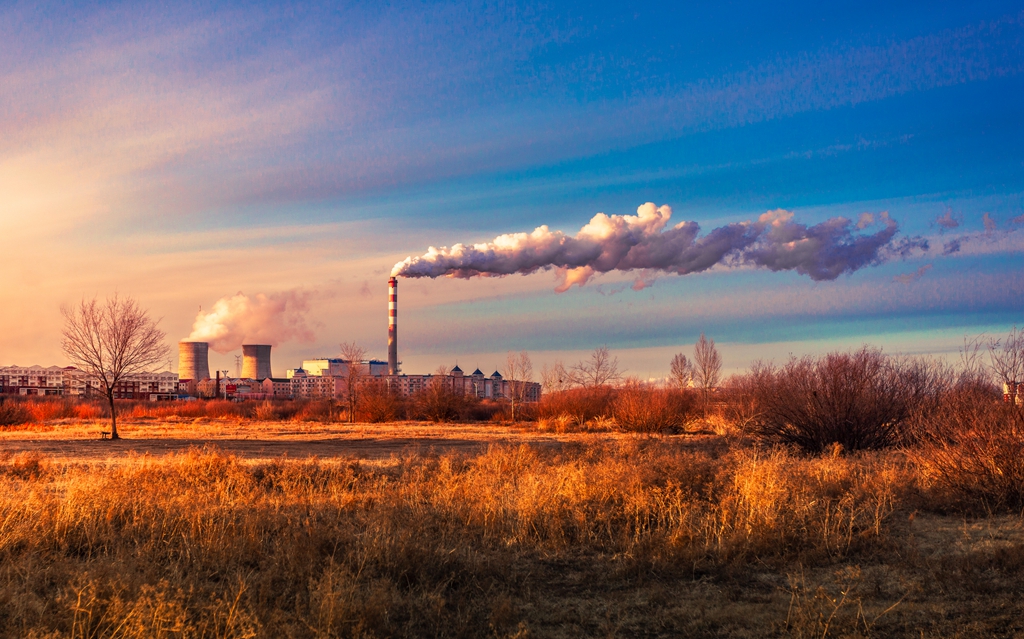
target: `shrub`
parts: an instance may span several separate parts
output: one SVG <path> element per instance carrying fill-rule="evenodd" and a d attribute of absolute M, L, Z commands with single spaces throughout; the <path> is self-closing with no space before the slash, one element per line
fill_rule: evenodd
<path fill-rule="evenodd" d="M 578 428 L 590 421 L 612 416 L 615 390 L 608 386 L 576 388 L 554 392 L 544 395 L 537 409 L 537 417 L 543 419 L 551 419 L 564 416 L 570 418 Z"/>
<path fill-rule="evenodd" d="M 32 418 L 21 402 L 6 400 L 0 397 L 0 427 L 9 426 L 15 426 L 30 422 Z"/>
<path fill-rule="evenodd" d="M 792 360 L 781 369 L 771 364 L 755 363 L 748 380 L 760 412 L 751 421 L 749 427 L 755 436 L 766 442 L 794 445 L 808 452 L 822 452 L 837 443 L 847 450 L 879 449 L 892 446 L 904 440 L 906 423 L 924 404 L 927 396 L 936 392 L 936 369 L 923 360 L 901 360 L 883 355 L 879 350 L 864 349 L 851 353 L 831 353 L 820 358 L 806 357 Z"/>
<path fill-rule="evenodd" d="M 618 426 L 624 430 L 645 433 L 652 433 L 682 426 L 685 416 L 681 414 L 673 393 L 667 390 L 658 388 L 652 384 L 633 378 L 626 380 L 616 393 L 613 406 L 613 415 Z"/>
<path fill-rule="evenodd" d="M 404 412 L 404 406 L 401 398 L 391 390 L 386 381 L 382 380 L 370 380 L 362 385 L 357 404 L 357 414 L 363 419 L 372 423 L 379 423 L 393 421 L 399 418 Z"/>
<path fill-rule="evenodd" d="M 958 388 L 943 398 L 941 408 L 919 425 L 914 446 L 907 453 L 918 465 L 925 483 L 940 504 L 970 511 L 991 512 L 1021 512 L 1024 508 L 1024 421 L 1014 406 L 1003 403 L 995 389 L 973 388 Z"/>
<path fill-rule="evenodd" d="M 105 416 L 104 406 L 89 402 L 80 402 L 74 406 L 73 416 L 77 419 L 84 420 L 89 420 L 98 419 Z"/>
<path fill-rule="evenodd" d="M 509 404 L 491 400 L 481 400 L 473 401 L 472 396 L 462 412 L 463 420 L 474 422 L 505 422 L 512 421 Z M 517 421 L 531 421 L 533 413 L 530 404 L 521 403 L 516 406 Z"/>
<path fill-rule="evenodd" d="M 464 410 L 467 399 L 463 394 L 455 392 L 453 388 L 447 383 L 445 377 L 435 377 L 423 390 L 417 393 L 414 400 L 418 416 L 434 422 L 450 422 L 458 419 Z"/>
<path fill-rule="evenodd" d="M 331 399 L 312 399 L 298 404 L 296 412 L 290 417 L 294 421 L 319 422 L 334 422 L 341 418 L 341 410 L 336 401 Z"/>
<path fill-rule="evenodd" d="M 44 422 L 58 419 L 74 417 L 74 404 L 70 401 L 62 399 L 40 399 L 26 402 L 25 407 L 34 422 Z"/>
<path fill-rule="evenodd" d="M 279 419 L 277 410 L 275 405 L 272 401 L 266 400 L 257 405 L 253 410 L 253 418 L 258 421 L 274 421 Z"/>

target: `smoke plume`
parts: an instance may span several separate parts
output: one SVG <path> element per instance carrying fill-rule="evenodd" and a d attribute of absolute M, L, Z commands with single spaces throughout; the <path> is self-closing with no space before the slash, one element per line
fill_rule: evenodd
<path fill-rule="evenodd" d="M 309 294 L 303 291 L 294 290 L 275 294 L 260 294 L 250 297 L 240 292 L 236 295 L 219 299 L 210 311 L 200 311 L 195 320 L 189 341 L 209 341 L 210 348 L 219 353 L 226 353 L 240 348 L 242 344 L 269 344 L 275 347 L 282 342 L 297 339 L 301 341 L 312 341 L 313 333 L 307 325 L 306 318 L 309 308 L 308 300 Z"/>
<path fill-rule="evenodd" d="M 409 257 L 395 265 L 391 275 L 406 277 L 447 277 L 499 276 L 517 273 L 524 274 L 556 268 L 562 281 L 555 290 L 561 292 L 573 285 L 583 286 L 595 274 L 613 271 L 641 271 L 634 288 L 640 289 L 650 284 L 658 272 L 682 275 L 704 271 L 718 265 L 726 267 L 763 267 L 774 271 L 793 270 L 814 280 L 833 280 L 841 275 L 906 254 L 915 249 L 927 250 L 927 242 L 919 238 L 895 240 L 899 225 L 885 212 L 863 216 L 856 222 L 840 216 L 810 227 L 793 221 L 793 213 L 782 209 L 767 212 L 753 221 L 729 224 L 701 235 L 698 223 L 685 221 L 666 229 L 672 208 L 648 203 L 638 207 L 636 216 L 598 214 L 573 237 L 541 225 L 532 232 L 502 235 L 487 243 L 428 249 L 421 257 Z M 858 232 L 870 226 L 882 226 L 873 233 Z"/>

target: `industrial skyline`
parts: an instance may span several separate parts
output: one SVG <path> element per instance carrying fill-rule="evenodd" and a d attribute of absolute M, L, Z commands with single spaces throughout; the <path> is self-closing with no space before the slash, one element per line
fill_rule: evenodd
<path fill-rule="evenodd" d="M 293 362 L 355 341 L 373 358 L 390 359 L 384 324 L 383 286 L 396 264 L 435 253 L 450 261 L 403 276 L 402 370 L 429 373 L 441 362 L 490 367 L 508 351 L 529 350 L 536 366 L 580 359 L 598 346 L 610 346 L 631 375 L 663 377 L 674 352 L 687 352 L 702 330 L 717 340 L 727 371 L 743 370 L 753 361 L 871 344 L 906 353 L 954 354 L 965 333 L 999 335 L 1020 321 L 1024 297 L 1024 13 L 1015 2 L 958 2 L 645 5 L 557 2 L 306 5 L 217 3 L 209 6 L 24 3 L 0 7 L 0 248 L 7 276 L 0 282 L 0 365 L 60 363 L 60 305 L 116 292 L 134 297 L 158 319 L 171 347 L 184 337 L 210 343 L 210 369 L 233 370 L 242 344 L 273 345 L 275 358 Z M 583 241 L 593 220 L 629 220 L 647 203 L 659 214 L 656 231 L 601 235 L 626 249 L 674 243 L 693 248 L 722 229 L 749 228 L 707 269 L 692 268 L 686 253 L 589 262 L 574 254 L 498 266 L 485 255 L 504 237 L 537 233 L 538 241 Z M 790 235 L 770 237 L 772 225 L 823 239 L 818 254 L 789 260 Z M 447 250 L 459 244 L 483 247 L 467 261 Z M 452 272 L 509 276 L 430 279 Z M 832 259 L 853 245 L 848 261 Z"/>

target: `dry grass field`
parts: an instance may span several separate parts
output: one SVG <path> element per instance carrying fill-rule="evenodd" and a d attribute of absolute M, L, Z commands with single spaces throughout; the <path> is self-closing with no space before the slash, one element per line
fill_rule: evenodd
<path fill-rule="evenodd" d="M 355 425 L 304 423 L 253 424 L 229 420 L 126 420 L 119 443 L 96 439 L 103 422 L 59 420 L 0 432 L 0 635 L 10 637 L 335 637 L 434 636 L 457 637 L 699 636 L 758 637 L 984 637 L 1024 635 L 1024 526 L 1019 515 L 968 516 L 952 509 L 911 456 L 898 450 L 812 457 L 754 445 L 740 438 L 709 435 L 650 436 L 616 433 L 554 434 L 526 426 L 405 424 Z"/>

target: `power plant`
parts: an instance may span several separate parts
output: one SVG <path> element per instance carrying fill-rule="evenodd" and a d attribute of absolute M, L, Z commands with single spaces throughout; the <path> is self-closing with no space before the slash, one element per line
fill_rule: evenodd
<path fill-rule="evenodd" d="M 179 378 L 199 381 L 210 378 L 208 354 L 209 346 L 207 342 L 180 341 L 179 346 Z"/>
<path fill-rule="evenodd" d="M 242 344 L 242 365 L 235 378 L 228 378 L 227 371 L 217 370 L 212 379 L 209 358 L 210 344 L 222 354 L 246 339 L 270 341 L 274 332 L 258 325 L 267 319 L 259 314 L 248 319 L 255 323 L 252 337 L 242 337 L 227 343 L 214 334 L 197 332 L 179 342 L 179 372 L 141 372 L 125 377 L 114 389 L 116 399 L 148 399 L 154 401 L 201 397 L 220 397 L 237 400 L 340 398 L 353 392 L 349 385 L 377 385 L 400 397 L 410 397 L 439 385 L 461 395 L 474 396 L 482 400 L 499 400 L 515 397 L 518 401 L 535 402 L 540 400 L 541 385 L 530 381 L 504 378 L 498 370 L 487 377 L 479 368 L 467 375 L 456 365 L 450 371 L 431 374 L 408 374 L 401 372 L 397 340 L 397 277 L 390 277 L 389 284 L 388 358 L 386 362 L 373 359 L 350 360 L 334 357 L 323 357 L 303 360 L 301 368 L 289 369 L 283 378 L 274 378 L 271 364 L 272 344 Z M 101 379 L 73 367 L 0 367 L 0 394 L 91 396 L 103 392 Z M 1024 397 L 1024 385 L 1012 383 L 1004 389 L 1008 401 Z M 208 334 L 211 341 L 201 341 Z"/>
<path fill-rule="evenodd" d="M 394 376 L 399 374 L 399 367 L 397 347 L 397 294 L 398 282 L 396 277 L 389 278 L 389 314 L 388 337 L 388 374 Z"/>
<path fill-rule="evenodd" d="M 258 380 L 268 379 L 273 377 L 271 367 L 271 345 L 242 345 L 243 362 L 241 374 L 242 378 Z"/>

